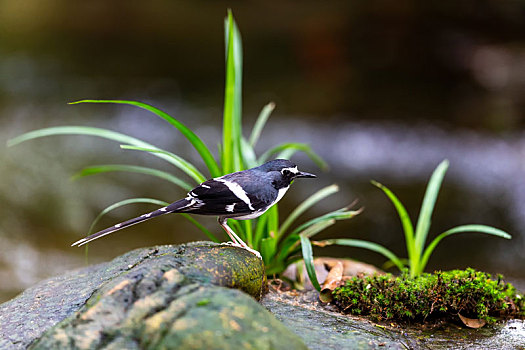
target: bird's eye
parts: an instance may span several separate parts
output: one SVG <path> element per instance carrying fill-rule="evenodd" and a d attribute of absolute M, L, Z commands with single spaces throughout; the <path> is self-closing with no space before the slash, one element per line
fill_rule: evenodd
<path fill-rule="evenodd" d="M 282 169 L 282 174 L 285 176 L 289 176 L 291 174 L 290 170 L 286 169 L 284 169 L 283 171 Z"/>

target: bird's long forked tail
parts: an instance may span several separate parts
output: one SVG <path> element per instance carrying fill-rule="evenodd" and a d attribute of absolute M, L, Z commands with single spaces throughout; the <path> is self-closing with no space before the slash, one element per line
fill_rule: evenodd
<path fill-rule="evenodd" d="M 73 243 L 71 246 L 77 246 L 79 247 L 92 241 L 117 231 L 131 226 L 156 217 L 166 214 L 176 212 L 183 208 L 187 205 L 187 199 L 182 199 L 167 206 L 145 214 L 135 218 L 122 222 L 98 232 L 81 239 Z"/>

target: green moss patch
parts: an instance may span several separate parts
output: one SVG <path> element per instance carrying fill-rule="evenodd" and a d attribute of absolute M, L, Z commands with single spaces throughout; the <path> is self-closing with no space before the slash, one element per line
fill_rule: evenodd
<path fill-rule="evenodd" d="M 458 313 L 466 317 L 485 320 L 489 323 L 493 323 L 499 318 L 525 318 L 525 302 L 524 295 L 516 290 L 511 284 L 503 282 L 501 274 L 494 280 L 490 274 L 469 269 L 463 270 L 456 270 L 443 272 L 439 271 L 432 274 L 424 273 L 418 277 L 412 279 L 406 274 L 397 277 L 390 274 L 369 276 L 361 278 L 355 277 L 334 290 L 334 302 L 345 312 L 360 315 L 370 315 L 374 320 L 419 321 L 447 318 L 457 318 Z"/>

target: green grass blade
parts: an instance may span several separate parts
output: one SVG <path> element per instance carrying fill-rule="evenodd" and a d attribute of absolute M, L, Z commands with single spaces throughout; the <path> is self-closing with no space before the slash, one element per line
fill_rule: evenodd
<path fill-rule="evenodd" d="M 189 184 L 182 180 L 176 177 L 169 173 L 159 170 L 146 167 L 130 165 L 112 164 L 108 165 L 102 165 L 87 167 L 75 174 L 72 178 L 75 179 L 96 174 L 110 172 L 128 172 L 145 174 L 158 177 L 171 182 L 176 185 L 180 187 L 186 191 L 189 191 L 193 188 Z"/>
<path fill-rule="evenodd" d="M 222 169 L 224 173 L 230 173 L 236 171 L 242 170 L 241 143 L 241 127 L 242 123 L 241 118 L 242 102 L 242 47 L 240 33 L 234 20 L 231 11 L 228 9 L 228 15 L 225 20 L 226 58 L 226 74 L 225 93 L 223 123 L 223 160 Z"/>
<path fill-rule="evenodd" d="M 268 264 L 265 263 L 265 267 L 266 275 L 269 276 L 273 276 L 278 275 L 284 271 L 289 264 L 283 265 L 286 263 L 282 262 L 278 262 L 274 259 Z M 301 258 L 297 257 L 297 261 Z"/>
<path fill-rule="evenodd" d="M 299 242 L 300 236 L 311 237 L 331 226 L 335 223 L 335 219 L 329 220 L 323 220 L 309 226 L 303 230 L 299 234 L 293 233 L 287 236 L 281 244 L 279 250 L 277 254 L 277 259 L 282 261 L 286 260 L 287 257 L 293 253 L 298 246 Z"/>
<path fill-rule="evenodd" d="M 92 127 L 78 126 L 61 126 L 57 127 L 53 127 L 40 129 L 28 132 L 18 136 L 12 139 L 7 142 L 8 147 L 12 147 L 21 143 L 27 141 L 43 137 L 61 135 L 83 135 L 100 137 L 122 143 L 126 143 L 138 146 L 156 148 L 155 146 L 130 136 L 106 129 Z"/>
<path fill-rule="evenodd" d="M 286 237 L 279 245 L 279 250 L 277 256 L 277 260 L 279 261 L 283 261 L 287 259 L 293 252 L 299 244 L 300 238 L 298 234 L 291 234 Z"/>
<path fill-rule="evenodd" d="M 266 238 L 265 233 L 267 233 L 267 224 L 269 216 L 269 215 L 268 211 L 256 220 L 256 225 L 253 239 L 254 241 L 254 249 L 260 250 L 259 246 L 263 238 Z"/>
<path fill-rule="evenodd" d="M 89 229 L 88 234 L 92 233 L 95 226 L 100 220 L 104 216 L 111 211 L 126 205 L 140 203 L 144 203 L 155 204 L 161 206 L 167 206 L 171 204 L 160 200 L 149 198 L 132 198 L 130 199 L 126 199 L 115 203 L 107 207 L 101 211 L 93 221 Z"/>
<path fill-rule="evenodd" d="M 241 147 L 243 162 L 245 164 L 246 168 L 251 168 L 255 167 L 260 164 L 257 163 L 257 158 L 255 152 L 253 148 L 244 137 L 241 140 L 242 149 Z"/>
<path fill-rule="evenodd" d="M 448 160 L 444 159 L 434 171 L 427 186 L 418 220 L 417 222 L 415 234 L 415 245 L 421 257 L 431 223 L 431 218 L 437 197 L 439 193 L 442 182 L 449 165 Z"/>
<path fill-rule="evenodd" d="M 331 226 L 337 221 L 334 219 L 329 219 L 331 220 L 326 220 L 318 222 L 317 223 L 310 226 L 303 230 L 299 235 L 300 236 L 311 237 Z"/>
<path fill-rule="evenodd" d="M 206 228 L 200 223 L 188 214 L 184 213 L 180 213 L 181 217 L 182 216 L 194 225 L 199 229 L 212 241 L 216 243 L 220 243 L 221 241 Z"/>
<path fill-rule="evenodd" d="M 329 245 L 340 245 L 352 247 L 363 248 L 376 252 L 384 256 L 393 262 L 397 266 L 400 271 L 402 271 L 404 267 L 403 262 L 392 252 L 386 248 L 376 243 L 355 239 L 331 239 L 327 240 L 312 242 L 316 245 L 322 247 Z"/>
<path fill-rule="evenodd" d="M 278 227 L 279 229 L 278 220 L 279 218 L 277 205 L 273 205 L 265 214 L 258 218 L 252 240 L 252 247 L 260 251 L 266 264 L 271 264 L 270 258 L 275 257 L 278 241 Z"/>
<path fill-rule="evenodd" d="M 208 168 L 212 177 L 216 177 L 221 175 L 218 165 L 210 151 L 200 138 L 192 131 L 182 123 L 165 112 L 157 108 L 142 102 L 123 100 L 82 100 L 73 102 L 69 104 L 92 103 L 101 103 L 122 104 L 135 106 L 148 111 L 167 121 L 170 124 L 180 131 L 194 147 L 200 155 Z"/>
<path fill-rule="evenodd" d="M 303 258 L 308 275 L 312 284 L 317 291 L 320 292 L 321 288 L 318 281 L 315 270 L 313 259 L 313 255 L 312 246 L 310 240 L 305 236 L 301 235 L 300 238 Z"/>
<path fill-rule="evenodd" d="M 393 204 L 396 210 L 401 221 L 405 237 L 406 244 L 408 256 L 409 257 L 411 270 L 417 268 L 419 262 L 421 251 L 416 247 L 415 242 L 414 231 L 412 223 L 407 211 L 405 207 L 394 193 L 389 189 L 385 186 L 378 182 L 372 180 L 371 183 L 375 186 L 382 190 L 387 196 Z"/>
<path fill-rule="evenodd" d="M 275 108 L 275 103 L 271 102 L 264 106 L 259 115 L 253 128 L 250 136 L 249 143 L 254 148 L 258 141 L 264 127 L 271 114 Z"/>
<path fill-rule="evenodd" d="M 120 145 L 121 149 L 131 150 L 135 150 L 142 151 L 150 153 L 156 153 L 165 155 L 173 159 L 172 164 L 176 165 L 180 169 L 196 181 L 197 185 L 207 180 L 204 176 L 194 165 L 182 158 L 170 152 L 158 149 L 146 148 L 127 145 Z"/>
<path fill-rule="evenodd" d="M 245 241 L 250 247 L 255 248 L 253 240 L 253 232 L 252 221 L 250 220 L 243 220 L 242 223 L 243 223 L 246 241 Z"/>
<path fill-rule="evenodd" d="M 320 168 L 324 170 L 328 169 L 327 163 L 319 156 L 313 151 L 309 145 L 301 143 L 284 143 L 268 150 L 261 155 L 259 159 L 259 163 L 263 163 L 269 160 L 272 155 L 278 154 L 276 158 L 280 158 L 289 159 L 292 155 L 298 151 L 302 151 Z"/>
<path fill-rule="evenodd" d="M 437 236 L 426 248 L 420 263 L 418 274 L 423 272 L 425 268 L 429 258 L 433 251 L 442 239 L 454 234 L 468 232 L 476 232 L 488 234 L 507 239 L 511 239 L 513 237 L 504 231 L 490 226 L 475 224 L 471 224 L 469 225 L 463 225 L 455 227 L 444 232 Z"/>
<path fill-rule="evenodd" d="M 233 48 L 235 73 L 234 110 L 234 127 L 235 137 L 234 142 L 235 152 L 234 151 L 235 160 L 234 158 L 235 171 L 245 170 L 243 162 L 242 151 L 242 91 L 243 60 L 242 43 L 241 35 L 236 22 L 232 14 L 233 30 L 233 36 L 234 44 Z"/>
<path fill-rule="evenodd" d="M 330 186 L 323 188 L 312 195 L 295 208 L 286 219 L 281 226 L 279 233 L 279 237 L 282 237 L 286 232 L 288 228 L 292 225 L 294 221 L 308 209 L 323 199 L 337 192 L 339 189 L 337 185 L 330 185 Z"/>
<path fill-rule="evenodd" d="M 221 161 L 222 171 L 224 174 L 233 172 L 234 166 L 234 158 L 233 153 L 235 148 L 233 143 L 234 131 L 234 115 L 235 81 L 235 71 L 233 59 L 233 48 L 234 44 L 233 37 L 233 21 L 231 11 L 228 11 L 228 15 L 225 21 L 225 38 L 226 60 L 226 71 L 225 92 L 223 118 L 223 133 Z"/>
<path fill-rule="evenodd" d="M 154 150 L 161 152 L 152 154 L 178 167 L 179 165 L 172 157 L 164 153 L 165 151 L 144 141 L 127 135 L 106 129 L 81 126 L 62 126 L 58 127 L 55 127 L 40 129 L 25 133 L 8 141 L 8 145 L 9 147 L 17 145 L 23 142 L 43 137 L 62 135 L 75 135 L 94 136 L 141 148 Z"/>
<path fill-rule="evenodd" d="M 274 205 L 274 206 L 267 210 L 268 220 L 268 235 L 272 236 L 277 236 L 279 233 L 279 217 L 278 204 Z"/>
<path fill-rule="evenodd" d="M 291 234 L 298 234 L 305 229 L 319 222 L 330 220 L 343 220 L 350 219 L 361 213 L 363 209 L 361 208 L 357 210 L 349 210 L 348 211 L 346 207 L 341 209 L 334 211 L 328 213 L 310 220 L 302 224 L 293 230 Z"/>
<path fill-rule="evenodd" d="M 271 263 L 273 259 L 276 252 L 275 248 L 276 246 L 276 239 L 273 237 L 266 237 L 261 240 L 260 249 L 261 247 L 261 256 L 263 257 L 263 261 L 265 265 L 267 265 Z"/>

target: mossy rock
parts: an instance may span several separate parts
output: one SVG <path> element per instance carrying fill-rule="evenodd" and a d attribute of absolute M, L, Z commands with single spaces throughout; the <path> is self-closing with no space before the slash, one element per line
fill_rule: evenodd
<path fill-rule="evenodd" d="M 525 297 L 511 285 L 503 282 L 502 276 L 492 279 L 492 275 L 469 268 L 465 270 L 439 271 L 432 274 L 426 273 L 414 278 L 404 275 L 396 277 L 389 274 L 383 275 L 366 276 L 362 278 L 355 277 L 349 280 L 342 286 L 335 289 L 333 295 L 335 304 L 343 311 L 358 315 L 369 315 L 375 320 L 417 321 L 446 320 L 456 320 L 458 316 L 468 325 L 467 319 L 479 320 L 481 325 L 486 322 L 493 323 L 500 318 L 525 318 Z"/>
<path fill-rule="evenodd" d="M 91 349 L 196 348 L 222 349 L 237 348 L 267 349 L 274 348 L 306 348 L 298 337 L 288 330 L 254 300 L 260 298 L 267 284 L 262 261 L 246 250 L 235 247 L 204 242 L 177 246 L 162 246 L 135 250 L 119 257 L 110 262 L 70 272 L 62 276 L 44 281 L 26 291 L 18 297 L 0 306 L 0 349 L 23 349 L 29 347 L 35 349 Z"/>
<path fill-rule="evenodd" d="M 184 251 L 184 259 L 188 262 L 180 266 L 180 271 L 191 280 L 239 289 L 251 295 L 259 301 L 266 288 L 266 276 L 263 262 L 253 254 L 246 250 L 226 245 L 222 245 L 210 250 L 208 245 L 197 245 Z"/>

